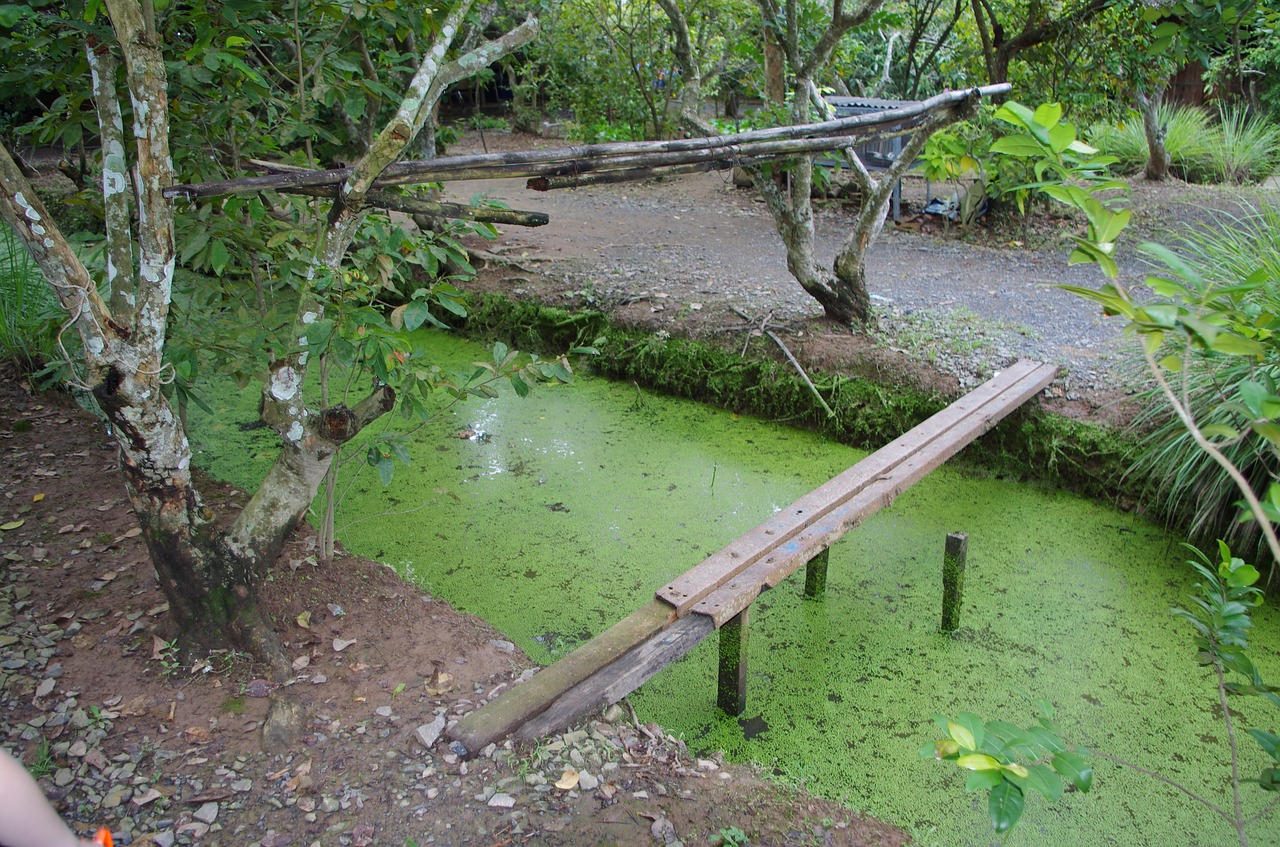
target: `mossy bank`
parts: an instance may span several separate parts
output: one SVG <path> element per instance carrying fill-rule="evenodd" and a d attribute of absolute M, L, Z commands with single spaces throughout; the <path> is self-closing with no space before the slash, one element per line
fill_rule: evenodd
<path fill-rule="evenodd" d="M 892 376 L 811 372 L 807 374 L 833 413 L 828 415 L 804 381 L 768 338 L 756 337 L 743 350 L 735 335 L 694 339 L 620 325 L 599 311 L 573 311 L 489 293 L 473 299 L 468 318 L 458 328 L 477 341 L 502 340 L 520 349 L 550 354 L 603 339 L 598 356 L 585 361 L 601 375 L 790 425 L 808 428 L 850 446 L 876 450 L 947 406 L 955 397 L 892 381 Z M 1127 473 L 1135 437 L 1107 424 L 1088 423 L 1045 411 L 1029 402 L 952 460 L 968 472 L 1054 486 L 1111 502 L 1133 503 L 1144 481 Z"/>

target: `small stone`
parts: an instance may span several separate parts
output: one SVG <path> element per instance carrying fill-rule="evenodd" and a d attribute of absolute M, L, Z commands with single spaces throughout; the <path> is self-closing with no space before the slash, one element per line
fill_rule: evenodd
<path fill-rule="evenodd" d="M 439 788 L 432 787 L 426 790 L 426 797 L 430 800 L 436 799 L 439 795 Z"/>
<path fill-rule="evenodd" d="M 434 720 L 429 723 L 421 725 L 416 730 L 416 736 L 422 745 L 426 748 L 431 748 L 439 738 L 446 725 L 446 719 L 444 715 L 438 715 Z"/>
<path fill-rule="evenodd" d="M 321 802 L 321 810 L 326 813 L 333 813 L 338 811 L 341 807 L 340 803 L 334 797 L 325 797 Z"/>
<path fill-rule="evenodd" d="M 59 768 L 55 774 L 54 781 L 58 787 L 67 787 L 74 779 L 74 775 L 70 768 Z"/>
<path fill-rule="evenodd" d="M 603 718 L 606 722 L 611 724 L 616 723 L 622 718 L 624 711 L 622 707 L 616 703 L 609 706 L 603 714 Z"/>
<path fill-rule="evenodd" d="M 171 829 L 163 832 L 157 832 L 151 836 L 152 843 L 158 847 L 173 847 L 175 840 L 175 835 Z"/>
<path fill-rule="evenodd" d="M 390 718 L 393 714 L 393 709 L 389 706 L 381 706 L 374 710 L 379 717 Z"/>
<path fill-rule="evenodd" d="M 101 808 L 108 810 L 113 809 L 121 805 L 131 793 L 131 789 L 127 786 L 115 785 L 108 792 L 100 804 Z"/>
<path fill-rule="evenodd" d="M 291 695 L 277 693 L 273 698 L 262 728 L 262 744 L 264 752 L 271 754 L 286 753 L 294 749 L 306 726 L 306 712 L 302 703 Z"/>
<path fill-rule="evenodd" d="M 210 825 L 217 819 L 219 812 L 219 807 L 218 803 L 212 802 L 207 802 L 202 805 L 195 811 L 193 815 L 197 820 Z"/>
<path fill-rule="evenodd" d="M 584 791 L 594 791 L 600 784 L 599 778 L 586 771 L 579 771 L 579 788 Z"/>
<path fill-rule="evenodd" d="M 509 641 L 498 639 L 492 639 L 489 643 L 502 653 L 511 654 L 515 652 L 516 647 L 514 643 Z"/>
<path fill-rule="evenodd" d="M 503 793 L 496 793 L 487 801 L 487 806 L 497 808 L 503 808 L 508 809 L 514 807 L 516 802 L 513 796 Z"/>
<path fill-rule="evenodd" d="M 231 782 L 231 788 L 234 792 L 241 793 L 245 793 L 251 791 L 253 788 L 253 782 L 249 779 L 241 779 Z"/>

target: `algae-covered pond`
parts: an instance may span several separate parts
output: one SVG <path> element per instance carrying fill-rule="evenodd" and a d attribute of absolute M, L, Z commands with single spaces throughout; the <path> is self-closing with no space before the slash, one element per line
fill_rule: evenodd
<path fill-rule="evenodd" d="M 927 845 L 991 844 L 985 806 L 964 793 L 960 771 L 919 757 L 917 750 L 936 735 L 930 716 L 965 711 L 1027 723 L 1034 717 L 1028 695 L 1052 699 L 1068 736 L 1164 773 L 1228 807 L 1229 753 L 1208 675 L 1195 666 L 1187 628 L 1167 611 L 1186 602 L 1191 573 L 1175 540 L 1140 518 L 1059 492 L 942 468 L 832 548 L 826 600 L 801 600 L 802 573 L 765 595 L 752 608 L 748 709 L 741 720 L 724 717 L 714 708 L 714 638 L 632 695 L 639 713 L 683 735 L 693 751 L 724 749 L 736 760 L 758 762 L 781 778 L 910 829 Z M 389 563 L 433 593 L 491 622 L 539 662 L 551 660 L 649 600 L 657 587 L 865 455 L 814 435 L 597 379 L 581 378 L 574 384 L 457 405 L 414 436 L 413 461 L 385 489 L 364 462 L 349 463 L 337 520 L 339 537 L 351 551 Z M 1068 796 L 1053 808 L 1033 798 L 1012 843 L 1061 845 L 1231 843 L 1231 833 L 1198 805 L 1148 778 L 1097 761 L 1094 793 Z M 193 439 L 201 466 L 239 485 L 252 488 L 266 470 L 273 438 L 235 425 L 256 420 L 256 394 L 219 389 L 205 398 L 220 415 L 216 422 L 192 412 Z M 943 538 L 956 530 L 970 534 L 963 627 L 952 637 L 938 634 Z M 1257 616 L 1254 644 L 1264 679 L 1280 678 L 1280 618 L 1266 610 Z M 483 348 L 440 336 L 438 354 L 463 362 L 487 357 Z M 1275 709 L 1250 700 L 1239 704 L 1246 725 L 1277 726 Z M 1254 843 L 1280 842 L 1280 819 L 1254 824 Z M 1247 738 L 1242 745 L 1245 773 L 1258 773 L 1263 759 Z M 1262 806 L 1256 789 L 1247 808 Z"/>

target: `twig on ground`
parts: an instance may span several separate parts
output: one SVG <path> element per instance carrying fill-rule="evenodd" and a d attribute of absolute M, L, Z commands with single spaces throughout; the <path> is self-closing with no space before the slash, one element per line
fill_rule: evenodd
<path fill-rule="evenodd" d="M 777 334 L 767 328 L 768 317 L 760 323 L 760 330 L 770 338 L 779 347 L 786 357 L 802 378 L 829 417 L 836 417 L 836 414 L 822 396 L 802 366 Z M 754 323 L 754 318 L 736 307 L 732 307 L 733 311 L 745 320 Z"/>

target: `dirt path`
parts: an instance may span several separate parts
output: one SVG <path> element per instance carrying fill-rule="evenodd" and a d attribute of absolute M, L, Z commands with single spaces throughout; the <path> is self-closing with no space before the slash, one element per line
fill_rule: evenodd
<path fill-rule="evenodd" d="M 782 245 L 767 211 L 751 191 L 735 188 L 725 174 L 711 174 L 540 193 L 527 190 L 522 179 L 449 183 L 448 194 L 460 200 L 485 191 L 517 208 L 548 213 L 552 222 L 537 229 L 506 227 L 495 251 L 521 262 L 525 270 L 491 269 L 480 284 L 517 294 L 601 308 L 631 322 L 690 333 L 742 322 L 731 307 L 781 323 L 798 322 L 826 340 L 807 361 L 840 367 L 863 357 L 902 353 L 908 377 L 952 390 L 971 386 L 1020 356 L 1065 365 L 1065 377 L 1055 391 L 1065 412 L 1089 415 L 1126 394 L 1121 363 L 1127 356 L 1118 321 L 1104 321 L 1099 311 L 1057 285 L 1099 286 L 1103 277 L 1093 266 L 1068 267 L 1070 225 L 1045 236 L 1043 219 L 1028 239 L 1013 225 L 960 237 L 954 232 L 901 230 L 888 225 L 872 247 L 868 262 L 869 287 L 879 315 L 872 341 L 839 338 L 837 328 L 820 320 L 821 310 L 788 274 Z M 1165 236 L 1184 232 L 1215 208 L 1233 208 L 1240 192 L 1174 184 L 1152 187 L 1136 183 L 1132 202 L 1137 224 L 1130 245 L 1153 232 Z M 851 215 L 836 203 L 822 204 L 817 215 L 818 254 L 828 264 L 850 227 Z M 458 152 L 560 146 L 563 142 L 502 133 L 467 134 L 459 141 Z M 1137 289 L 1148 271 L 1128 245 L 1121 254 L 1122 279 Z M 926 195 L 923 181 L 911 179 L 903 187 L 907 208 L 920 208 Z M 922 368 L 941 372 L 930 378 Z"/>

